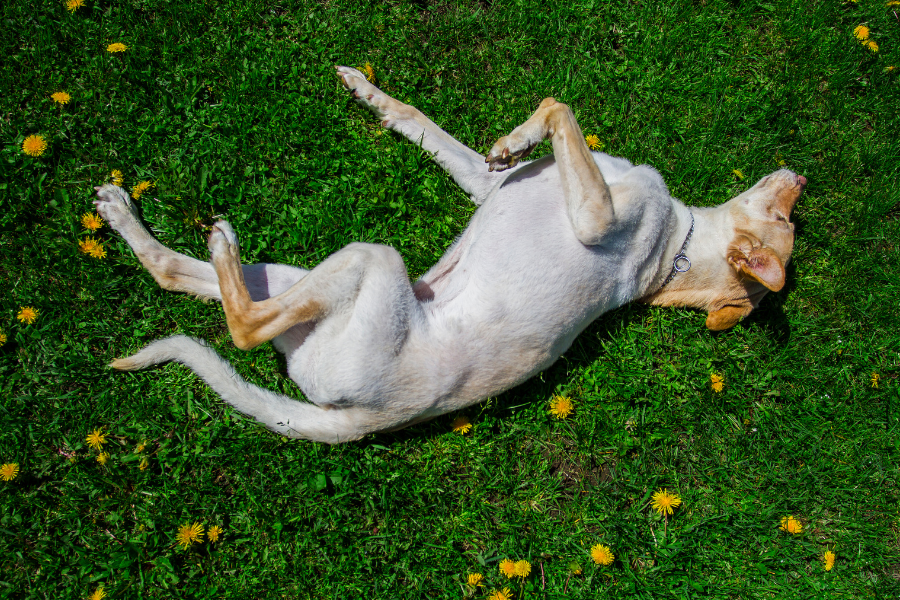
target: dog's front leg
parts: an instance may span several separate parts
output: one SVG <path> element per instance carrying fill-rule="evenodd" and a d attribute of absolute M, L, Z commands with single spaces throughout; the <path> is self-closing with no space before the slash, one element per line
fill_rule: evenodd
<path fill-rule="evenodd" d="M 610 191 L 587 145 L 581 130 L 570 108 L 552 98 L 545 98 L 537 110 L 527 121 L 496 142 L 485 159 L 491 171 L 501 171 L 513 167 L 542 141 L 549 137 L 552 141 L 555 158 L 560 174 L 569 217 L 577 237 L 584 245 L 597 245 L 615 219 Z"/>

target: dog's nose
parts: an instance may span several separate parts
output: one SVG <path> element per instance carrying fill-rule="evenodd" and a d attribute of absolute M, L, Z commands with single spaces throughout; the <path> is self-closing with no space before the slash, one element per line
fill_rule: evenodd
<path fill-rule="evenodd" d="M 804 188 L 807 184 L 807 179 L 803 176 L 798 174 L 797 178 L 797 182 L 798 182 L 800 186 L 804 186 Z"/>

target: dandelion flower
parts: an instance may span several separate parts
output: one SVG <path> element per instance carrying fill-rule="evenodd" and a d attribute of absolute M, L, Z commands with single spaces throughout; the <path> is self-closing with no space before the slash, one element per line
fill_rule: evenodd
<path fill-rule="evenodd" d="M 608 546 L 599 543 L 591 548 L 591 559 L 597 564 L 607 566 L 611 565 L 614 561 L 615 555 Z"/>
<path fill-rule="evenodd" d="M 176 537 L 177 544 L 186 549 L 194 543 L 202 542 L 204 530 L 203 526 L 199 522 L 195 522 L 192 524 L 185 524 L 180 527 Z"/>
<path fill-rule="evenodd" d="M 603 146 L 598 136 L 593 134 L 586 136 L 585 140 L 587 144 L 591 150 L 600 150 Z"/>
<path fill-rule="evenodd" d="M 103 226 L 104 222 L 102 218 L 97 215 L 93 213 L 86 213 L 81 217 L 80 221 L 83 227 L 93 232 L 97 230 Z"/>
<path fill-rule="evenodd" d="M 47 147 L 47 143 L 41 135 L 30 135 L 24 139 L 22 146 L 23 153 L 33 157 L 39 157 L 44 153 Z"/>
<path fill-rule="evenodd" d="M 149 461 L 147 457 L 143 457 L 140 463 L 139 464 L 139 470 L 142 471 L 146 470 L 149 466 Z"/>
<path fill-rule="evenodd" d="M 472 573 L 468 575 L 467 582 L 468 585 L 474 588 L 475 587 L 483 586 L 483 582 L 484 578 L 482 574 L 478 573 Z"/>
<path fill-rule="evenodd" d="M 733 173 L 741 180 L 742 180 L 746 177 L 745 176 L 741 171 L 737 169 L 733 169 Z"/>
<path fill-rule="evenodd" d="M 855 28 L 853 32 L 855 37 L 859 40 L 863 42 L 868 40 L 870 31 L 869 28 L 863 25 L 860 25 Z"/>
<path fill-rule="evenodd" d="M 889 74 L 895 71 L 897 67 L 895 66 L 888 66 L 884 68 L 884 72 L 887 74 Z"/>
<path fill-rule="evenodd" d="M 123 52 L 127 50 L 127 46 L 122 43 L 113 43 L 107 46 L 107 52 L 114 53 L 119 53 Z"/>
<path fill-rule="evenodd" d="M 375 74 L 373 66 L 367 61 L 364 67 L 364 71 L 366 75 L 366 79 L 371 82 L 375 80 Z"/>
<path fill-rule="evenodd" d="M 7 463 L 0 466 L 0 477 L 5 481 L 10 481 L 16 478 L 19 472 L 19 467 L 18 463 Z"/>
<path fill-rule="evenodd" d="M 873 40 L 869 40 L 866 45 L 866 46 L 871 52 L 876 53 L 879 51 L 879 47 L 877 43 Z"/>
<path fill-rule="evenodd" d="M 554 396 L 550 402 L 550 413 L 558 419 L 565 419 L 573 412 L 574 406 L 572 401 L 568 397 L 562 396 Z"/>
<path fill-rule="evenodd" d="M 135 451 L 135 453 L 139 453 L 138 454 L 142 452 L 146 449 L 147 443 L 146 441 L 142 441 L 136 446 Z"/>
<path fill-rule="evenodd" d="M 788 533 L 796 535 L 797 534 L 802 533 L 803 528 L 801 522 L 792 515 L 782 517 L 779 529 Z"/>
<path fill-rule="evenodd" d="M 27 306 L 23 306 L 18 313 L 16 318 L 21 322 L 27 324 L 32 324 L 37 318 L 39 314 L 37 310 L 31 307 Z"/>
<path fill-rule="evenodd" d="M 96 458 L 96 461 L 101 465 L 105 465 L 108 461 L 110 457 L 109 453 L 105 452 L 101 452 Z"/>
<path fill-rule="evenodd" d="M 50 95 L 53 101 L 59 104 L 64 105 L 68 103 L 71 99 L 71 97 L 68 93 L 64 92 L 57 92 Z"/>
<path fill-rule="evenodd" d="M 69 12 L 74 12 L 85 4 L 85 0 L 67 0 L 66 7 Z"/>
<path fill-rule="evenodd" d="M 137 184 L 133 189 L 131 194 L 132 198 L 136 200 L 140 198 L 142 194 L 151 188 L 153 184 L 149 181 L 142 181 Z"/>
<path fill-rule="evenodd" d="M 96 450 L 100 450 L 102 446 L 106 443 L 106 437 L 101 428 L 97 428 L 90 433 L 86 437 L 86 441 L 88 445 Z"/>
<path fill-rule="evenodd" d="M 6 334 L 1 331 L 0 332 L 0 347 L 2 347 L 7 342 L 7 338 Z"/>
<path fill-rule="evenodd" d="M 114 169 L 111 173 L 112 184 L 116 186 L 121 187 L 124 182 L 123 174 L 119 169 Z"/>
<path fill-rule="evenodd" d="M 528 561 L 524 560 L 520 560 L 515 563 L 515 575 L 519 577 L 524 578 L 528 576 L 531 572 L 532 567 Z"/>
<path fill-rule="evenodd" d="M 832 570 L 836 558 L 836 554 L 832 551 L 828 550 L 823 554 L 824 568 L 827 572 L 828 571 Z"/>
<path fill-rule="evenodd" d="M 90 237 L 88 237 L 78 243 L 79 249 L 82 253 L 87 254 L 94 258 L 100 259 L 105 258 L 107 254 L 100 241 Z"/>
<path fill-rule="evenodd" d="M 208 529 L 207 534 L 208 541 L 211 543 L 217 543 L 222 532 L 222 528 L 218 525 L 214 525 Z"/>
<path fill-rule="evenodd" d="M 900 0 L 891 0 L 886 3 L 886 7 L 900 6 Z"/>
<path fill-rule="evenodd" d="M 724 377 L 713 372 L 710 376 L 711 387 L 714 392 L 719 393 L 723 390 L 724 384 Z"/>
<path fill-rule="evenodd" d="M 88 598 L 88 600 L 101 600 L 107 596 L 103 586 L 99 586 Z M 69 0 L 74 1 L 76 0 Z"/>
<path fill-rule="evenodd" d="M 495 591 L 491 596 L 489 596 L 488 600 L 511 600 L 513 596 L 512 592 L 506 586 L 500 590 Z"/>
<path fill-rule="evenodd" d="M 463 435 L 467 434 L 473 427 L 471 423 L 467 417 L 463 415 L 459 415 L 451 424 L 452 431 L 457 432 Z"/>
<path fill-rule="evenodd" d="M 660 514 L 673 515 L 673 509 L 681 505 L 682 501 L 679 496 L 669 493 L 667 489 L 660 489 L 652 495 L 652 508 L 654 509 Z"/>
<path fill-rule="evenodd" d="M 877 372 L 873 372 L 873 373 L 870 380 L 872 389 L 873 388 L 879 388 L 879 384 L 880 376 Z"/>
<path fill-rule="evenodd" d="M 509 559 L 505 559 L 500 562 L 499 566 L 499 570 L 501 574 L 509 578 L 516 576 L 516 563 Z"/>
<path fill-rule="evenodd" d="M 569 573 L 572 575 L 582 575 L 582 567 L 580 563 L 576 561 L 571 561 L 568 566 Z"/>

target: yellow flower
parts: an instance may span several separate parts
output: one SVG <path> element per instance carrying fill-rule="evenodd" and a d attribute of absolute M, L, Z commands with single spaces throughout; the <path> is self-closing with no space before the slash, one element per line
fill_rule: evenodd
<path fill-rule="evenodd" d="M 88 237 L 81 241 L 80 241 L 78 245 L 81 252 L 97 259 L 102 259 L 106 257 L 106 252 L 102 245 L 102 243 L 94 238 Z"/>
<path fill-rule="evenodd" d="M 136 447 L 135 449 L 135 453 L 140 453 L 144 451 L 146 449 L 147 443 L 146 441 L 141 441 Z"/>
<path fill-rule="evenodd" d="M 779 528 L 783 531 L 796 535 L 797 534 L 802 533 L 803 528 L 801 522 L 792 515 L 781 518 L 781 524 Z"/>
<path fill-rule="evenodd" d="M 149 466 L 149 461 L 147 457 L 143 457 L 140 463 L 139 464 L 139 470 L 142 471 L 146 470 Z"/>
<path fill-rule="evenodd" d="M 880 376 L 878 373 L 874 372 L 873 373 L 871 377 L 871 387 L 874 388 L 879 388 L 879 382 Z"/>
<path fill-rule="evenodd" d="M 598 150 L 602 149 L 603 145 L 600 140 L 598 136 L 593 134 L 586 136 L 585 140 L 587 144 L 591 150 Z"/>
<path fill-rule="evenodd" d="M 507 588 L 505 587 L 500 590 L 495 591 L 491 596 L 489 596 L 488 600 L 511 600 L 513 596 L 512 592 Z"/>
<path fill-rule="evenodd" d="M 527 577 L 530 573 L 532 568 L 530 563 L 525 560 L 520 560 L 515 563 L 515 575 L 519 577 L 523 578 Z"/>
<path fill-rule="evenodd" d="M 73 12 L 85 5 L 85 0 L 67 0 L 66 7 L 69 12 Z"/>
<path fill-rule="evenodd" d="M 39 314 L 37 310 L 31 307 L 27 306 L 22 306 L 20 310 L 16 317 L 20 322 L 28 324 L 32 324 L 37 318 Z"/>
<path fill-rule="evenodd" d="M 681 505 L 682 501 L 679 496 L 669 493 L 667 489 L 660 489 L 652 495 L 652 508 L 656 510 L 659 514 L 673 515 L 673 509 Z"/>
<path fill-rule="evenodd" d="M 472 573 L 468 575 L 467 581 L 468 585 L 472 587 L 476 587 L 483 586 L 483 582 L 484 578 L 482 574 L 478 573 Z"/>
<path fill-rule="evenodd" d="M 111 173 L 112 184 L 116 186 L 121 187 L 124 181 L 123 173 L 119 169 L 114 169 Z"/>
<path fill-rule="evenodd" d="M 218 525 L 214 525 L 208 529 L 207 534 L 208 539 L 210 543 L 217 543 L 220 536 L 222 532 L 222 528 Z"/>
<path fill-rule="evenodd" d="M 508 578 L 516 577 L 516 563 L 509 559 L 504 559 L 500 562 L 499 567 L 500 573 Z"/>
<path fill-rule="evenodd" d="M 81 217 L 80 221 L 84 228 L 89 230 L 93 232 L 100 228 L 104 225 L 103 219 L 97 215 L 93 213 L 86 213 Z"/>
<path fill-rule="evenodd" d="M 107 596 L 103 586 L 99 586 L 88 598 L 88 600 L 101 600 Z M 69 1 L 75 1 L 71 0 Z"/>
<path fill-rule="evenodd" d="M 6 334 L 1 331 L 0 332 L 0 347 L 2 347 L 7 342 L 7 338 Z"/>
<path fill-rule="evenodd" d="M 30 135 L 24 139 L 22 146 L 23 153 L 33 157 L 39 157 L 44 153 L 47 147 L 47 143 L 41 135 Z"/>
<path fill-rule="evenodd" d="M 204 530 L 203 526 L 199 522 L 195 522 L 192 524 L 185 524 L 180 527 L 176 537 L 177 543 L 186 549 L 194 543 L 202 541 Z"/>
<path fill-rule="evenodd" d="M 88 445 L 96 450 L 100 450 L 102 446 L 106 443 L 106 437 L 101 428 L 97 428 L 90 433 L 86 437 L 86 442 Z"/>
<path fill-rule="evenodd" d="M 107 47 L 107 51 L 111 53 L 119 53 L 123 52 L 127 50 L 127 46 L 122 43 L 112 43 Z"/>
<path fill-rule="evenodd" d="M 451 424 L 452 431 L 460 433 L 462 435 L 464 435 L 470 431 L 473 427 L 471 423 L 467 417 L 463 415 L 459 415 Z"/>
<path fill-rule="evenodd" d="M 866 45 L 868 49 L 874 53 L 876 53 L 879 51 L 879 47 L 877 43 L 875 41 L 869 40 Z"/>
<path fill-rule="evenodd" d="M 859 40 L 863 42 L 868 40 L 870 31 L 869 28 L 863 25 L 860 25 L 855 28 L 853 32 L 855 37 Z"/>
<path fill-rule="evenodd" d="M 18 463 L 7 463 L 0 466 L 0 477 L 5 481 L 10 481 L 16 478 L 19 472 L 19 467 Z"/>
<path fill-rule="evenodd" d="M 895 66 L 888 66 L 884 68 L 884 72 L 888 74 L 889 74 L 895 71 L 897 67 Z"/>
<path fill-rule="evenodd" d="M 733 169 L 733 173 L 741 180 L 742 180 L 746 177 L 745 176 L 741 171 L 737 169 Z"/>
<path fill-rule="evenodd" d="M 558 419 L 564 419 L 570 415 L 573 412 L 574 406 L 571 400 L 565 396 L 554 396 L 550 402 L 550 413 Z"/>
<path fill-rule="evenodd" d="M 614 562 L 615 556 L 609 547 L 599 543 L 591 548 L 591 559 L 597 564 L 607 566 L 611 565 Z"/>
<path fill-rule="evenodd" d="M 832 570 L 836 559 L 836 555 L 833 551 L 829 550 L 823 554 L 824 568 L 827 572 L 828 571 Z"/>
<path fill-rule="evenodd" d="M 364 71 L 366 75 L 366 79 L 371 82 L 375 80 L 375 74 L 374 69 L 371 63 L 367 62 L 364 67 Z"/>
<path fill-rule="evenodd" d="M 67 104 L 71 99 L 70 95 L 65 92 L 57 92 L 52 94 L 51 93 L 51 98 L 57 103 L 63 105 Z"/>
<path fill-rule="evenodd" d="M 136 200 L 140 198 L 142 194 L 152 187 L 153 184 L 149 181 L 142 181 L 136 185 L 133 189 L 131 194 L 132 198 Z"/>
<path fill-rule="evenodd" d="M 723 390 L 724 384 L 724 378 L 720 375 L 713 372 L 710 376 L 710 380 L 711 386 L 714 392 L 719 393 Z"/>
<path fill-rule="evenodd" d="M 569 572 L 573 575 L 582 575 L 582 568 L 581 564 L 576 561 L 569 562 L 568 568 Z"/>
<path fill-rule="evenodd" d="M 105 452 L 101 452 L 96 458 L 96 461 L 101 465 L 105 465 L 108 461 L 110 457 L 109 453 Z"/>
<path fill-rule="evenodd" d="M 900 6 L 900 0 L 891 0 L 886 3 L 886 7 Z"/>

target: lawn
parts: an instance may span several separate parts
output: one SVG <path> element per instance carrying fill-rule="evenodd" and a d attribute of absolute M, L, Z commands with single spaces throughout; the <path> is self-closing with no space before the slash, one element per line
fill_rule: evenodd
<path fill-rule="evenodd" d="M 832 1 L 509 2 L 432 0 L 372 2 L 88 0 L 68 11 L 65 0 L 20 0 L 0 7 L 0 459 L 0 585 L 0 598 L 490 598 L 505 587 L 514 598 L 895 598 L 900 592 L 900 332 L 900 3 L 882 0 Z M 466 435 L 452 430 L 455 413 L 409 429 L 338 446 L 284 439 L 230 409 L 191 371 L 174 363 L 135 373 L 112 372 L 104 365 L 159 338 L 182 332 L 208 341 L 250 382 L 302 399 L 271 344 L 243 353 L 232 344 L 220 305 L 161 290 L 108 225 L 91 232 L 81 218 L 92 211 L 93 188 L 119 175 L 137 203 L 150 230 L 168 247 L 205 259 L 208 225 L 223 216 L 236 227 L 246 262 L 278 262 L 311 268 L 352 240 L 388 244 L 402 253 L 412 279 L 423 274 L 465 227 L 475 208 L 425 152 L 382 127 L 341 88 L 333 65 L 369 66 L 384 91 L 417 107 L 479 153 L 528 117 L 549 95 L 571 105 L 585 134 L 598 136 L 606 152 L 658 168 L 675 196 L 701 207 L 721 204 L 782 165 L 809 178 L 795 212 L 796 242 L 786 286 L 730 332 L 710 333 L 698 311 L 630 305 L 599 318 L 556 364 L 527 383 L 463 412 L 474 426 Z M 653 510 L 651 495 L 662 488 L 682 499 L 670 517 Z M 575 413 L 561 420 L 548 412 L 555 395 L 571 398 Z M 179 528 L 196 522 L 206 531 L 200 541 L 178 544 Z M 529 562 L 531 574 L 508 578 L 500 572 L 505 560 Z M 591 552 L 602 543 L 615 556 L 610 565 L 596 564 Z M 473 573 L 483 574 L 483 586 L 467 585 Z"/>

